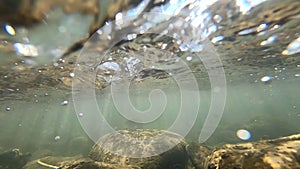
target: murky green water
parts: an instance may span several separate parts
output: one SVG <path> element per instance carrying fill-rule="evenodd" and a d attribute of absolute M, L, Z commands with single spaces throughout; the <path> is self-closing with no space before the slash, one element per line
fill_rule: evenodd
<path fill-rule="evenodd" d="M 269 84 L 257 83 L 250 83 L 252 84 L 243 83 L 231 86 L 227 86 L 227 93 L 224 113 L 220 124 L 215 133 L 208 141 L 209 144 L 236 143 L 241 141 L 236 134 L 237 130 L 242 129 L 247 129 L 251 134 L 251 138 L 248 140 L 255 141 L 265 138 L 274 138 L 299 132 L 299 105 L 298 100 L 300 93 L 297 89 L 298 87 L 299 79 L 292 79 L 294 80 L 278 81 Z M 166 129 L 170 127 L 179 113 L 180 102 L 179 91 L 175 89 L 167 89 L 168 102 L 165 110 L 163 114 L 158 120 L 148 124 L 144 124 L 130 123 L 121 116 L 115 108 L 111 99 L 112 98 L 106 99 L 107 103 L 104 105 L 103 112 L 109 112 L 107 116 L 109 120 L 117 129 L 132 128 L 149 128 Z M 193 128 L 187 136 L 188 141 L 197 141 L 202 127 L 208 113 L 211 102 L 211 90 L 200 90 L 200 105 L 197 119 Z M 144 110 L 150 106 L 149 102 L 148 93 L 144 91 L 145 93 L 142 92 L 138 95 L 132 96 L 132 100 L 137 109 Z M 144 89 L 135 89 L 138 90 L 146 90 Z"/>
<path fill-rule="evenodd" d="M 16 148 L 20 148 L 25 152 L 31 152 L 35 158 L 48 155 L 63 155 L 67 156 L 79 154 L 87 155 L 93 143 L 85 133 L 80 125 L 73 107 L 73 103 L 70 94 L 58 90 L 48 91 L 37 91 L 33 93 L 31 99 L 26 100 L 2 101 L 0 106 L 1 110 L 0 119 L 1 139 L 1 150 Z M 269 84 L 257 83 L 248 84 L 244 83 L 232 86 L 227 86 L 227 93 L 225 110 L 220 123 L 217 129 L 213 135 L 206 143 L 210 145 L 220 145 L 226 143 L 232 143 L 243 142 L 235 133 L 240 129 L 246 129 L 251 133 L 251 137 L 248 141 L 255 141 L 268 138 L 276 138 L 282 136 L 296 133 L 300 130 L 299 121 L 300 120 L 299 103 L 300 92 L 298 89 L 300 79 L 295 79 L 289 80 L 275 81 Z M 166 93 L 168 100 L 165 111 L 158 119 L 151 123 L 147 124 L 140 124 L 129 121 L 120 115 L 113 104 L 112 98 L 101 92 L 97 96 L 99 106 L 106 119 L 114 129 L 144 128 L 167 129 L 173 123 L 179 112 L 179 106 L 180 100 L 178 96 L 178 90 L 172 89 L 168 89 Z M 200 90 L 201 97 L 200 106 L 197 119 L 192 129 L 186 137 L 188 141 L 198 141 L 198 137 L 209 109 L 211 97 L 209 90 Z M 133 104 L 137 109 L 144 110 L 149 108 L 148 91 L 142 88 L 135 90 L 139 92 L 131 96 Z M 64 101 L 68 101 L 68 104 L 64 105 Z M 88 110 L 82 114 L 88 113 Z"/>

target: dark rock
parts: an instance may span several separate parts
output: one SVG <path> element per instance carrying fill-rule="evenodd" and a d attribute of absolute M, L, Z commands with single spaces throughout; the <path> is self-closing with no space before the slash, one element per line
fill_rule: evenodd
<path fill-rule="evenodd" d="M 237 144 L 227 144 L 216 150 L 210 155 L 206 158 L 204 168 L 207 169 L 230 169 L 264 169 L 268 168 L 279 169 L 283 168 L 286 169 L 293 169 L 300 168 L 300 134 L 295 134 L 297 135 L 293 135 L 276 139 L 257 141 L 259 142 L 253 142 Z"/>
<path fill-rule="evenodd" d="M 3 169 L 20 169 L 26 164 L 29 159 L 31 155 L 32 154 L 26 153 L 27 154 L 22 154 L 19 149 L 12 149 L 14 150 L 7 151 L 0 154 L 0 168 Z"/>
<path fill-rule="evenodd" d="M 208 147 L 201 144 L 194 143 L 190 143 L 189 147 L 188 148 L 188 152 L 192 163 L 195 168 L 196 169 L 203 169 L 204 163 L 206 158 L 210 155 L 212 150 Z"/>

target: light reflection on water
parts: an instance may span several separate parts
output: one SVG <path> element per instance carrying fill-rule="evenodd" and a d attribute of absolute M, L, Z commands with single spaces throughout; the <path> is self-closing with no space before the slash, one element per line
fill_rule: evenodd
<path fill-rule="evenodd" d="M 174 34 L 174 36 L 181 36 L 183 40 L 176 41 L 182 51 L 186 51 L 191 47 L 195 53 L 203 50 L 201 41 L 205 36 L 209 38 L 219 52 L 224 65 L 228 85 L 225 111 L 220 124 L 213 136 L 206 143 L 212 145 L 220 145 L 226 143 L 236 143 L 244 140 L 253 141 L 269 138 L 274 138 L 299 132 L 300 108 L 299 102 L 300 94 L 298 85 L 300 81 L 299 56 L 300 48 L 299 33 L 291 28 L 299 22 L 299 17 L 291 17 L 284 23 L 278 21 L 274 23 L 262 22 L 252 23 L 248 26 L 236 25 L 232 29 L 227 22 L 236 24 L 234 17 L 246 20 L 242 17 L 251 16 L 251 11 L 266 1 L 263 0 L 250 1 L 242 0 L 237 0 L 236 4 L 239 8 L 239 15 L 231 15 L 229 11 L 226 15 L 217 12 L 211 13 L 205 9 L 215 1 L 201 1 L 189 2 L 188 8 L 183 4 L 188 2 L 180 0 L 178 4 L 171 2 L 160 9 L 175 15 L 183 11 L 185 20 L 203 31 L 204 35 L 200 36 L 194 29 Z M 0 106 L 0 151 L 17 147 L 26 152 L 32 152 L 35 157 L 50 155 L 64 155 L 87 154 L 93 143 L 84 132 L 78 122 L 69 93 L 71 91 L 37 88 L 34 93 L 25 93 L 27 99 L 15 100 L 13 96 L 8 99 L 1 99 Z M 145 58 L 142 62 L 139 57 L 131 56 L 119 62 L 110 58 L 97 66 L 97 78 L 104 79 L 107 83 L 120 80 L 121 77 L 115 76 L 121 71 L 127 71 L 134 80 L 147 87 L 134 88 L 131 94 L 133 104 L 139 109 L 145 110 L 149 106 L 147 89 L 150 84 L 142 77 L 135 77 L 136 73 L 143 69 Z M 169 101 L 163 116 L 153 123 L 147 124 L 136 124 L 125 119 L 121 116 L 113 105 L 111 98 L 103 98 L 103 93 L 99 92 L 97 98 L 101 109 L 110 124 L 116 129 L 141 128 L 151 128 L 164 129 L 168 128 L 176 117 L 180 101 L 177 89 L 171 88 L 169 83 L 163 87 L 168 86 L 167 95 Z M 201 104 L 197 120 L 192 130 L 186 137 L 189 142 L 197 140 L 210 105 L 211 92 L 209 87 L 204 87 L 200 85 Z M 203 67 L 197 67 L 201 64 L 193 54 L 188 53 L 182 57 L 191 67 L 196 66 L 195 74 L 203 71 Z M 149 13 L 148 19 L 141 27 L 141 33 L 149 28 L 153 27 L 167 18 L 154 17 Z M 117 13 L 118 19 L 141 11 L 142 6 L 137 10 L 131 10 L 127 13 Z M 9 25 L 5 25 L 6 33 L 12 36 L 19 32 Z M 164 65 L 165 69 L 177 66 L 170 64 L 173 58 L 167 58 L 157 61 L 168 63 Z M 14 50 L 24 56 L 29 55 L 33 56 L 39 54 L 34 50 L 25 50 L 25 54 L 19 50 Z M 54 68 L 63 69 L 64 59 L 54 63 Z M 61 49 L 55 47 L 51 54 L 56 57 L 62 53 Z M 154 57 L 145 62 L 153 70 L 159 66 L 149 64 L 154 62 Z M 157 45 L 161 49 L 168 49 L 171 45 L 167 43 L 161 43 Z M 111 30 L 97 31 L 97 33 L 106 35 L 110 39 Z M 134 40 L 138 34 L 128 34 L 126 40 Z M 2 86 L 1 91 L 6 90 L 13 93 L 16 89 Z M 78 112 L 77 116 L 83 118 L 90 110 L 83 112 Z M 24 44 L 14 43 L 17 49 L 25 49 Z M 138 51 L 146 51 L 147 47 L 137 46 Z M 73 78 L 75 74 L 69 70 L 67 77 Z M 201 73 L 197 78 L 201 81 L 206 80 Z M 185 25 L 178 22 L 171 25 L 181 27 Z M 66 30 L 61 26 L 59 32 L 64 34 Z M 120 69 L 122 64 L 126 65 L 127 70 Z M 119 22 L 119 24 L 127 24 L 131 22 Z M 187 9 L 192 10 L 186 14 Z M 192 43 L 185 45 L 187 41 Z M 207 2 L 204 6 L 202 3 Z M 39 73 L 43 73 L 41 69 Z"/>

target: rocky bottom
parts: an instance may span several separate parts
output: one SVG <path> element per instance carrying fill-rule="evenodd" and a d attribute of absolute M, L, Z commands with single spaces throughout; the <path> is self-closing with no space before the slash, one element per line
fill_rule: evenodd
<path fill-rule="evenodd" d="M 136 129 L 132 130 L 123 130 L 111 133 L 101 137 L 97 143 L 92 148 L 88 157 L 77 156 L 71 157 L 48 156 L 30 161 L 30 154 L 23 154 L 17 149 L 0 153 L 0 169 L 47 169 L 51 168 L 60 169 L 118 169 L 122 168 L 131 169 L 255 169 L 293 169 L 300 168 L 300 134 L 297 134 L 279 138 L 259 141 L 236 144 L 226 144 L 217 148 L 212 148 L 199 144 L 188 144 L 182 137 L 175 133 L 161 130 Z M 158 153 L 166 148 L 166 151 L 159 154 Z M 131 149 L 136 146 L 138 149 Z"/>

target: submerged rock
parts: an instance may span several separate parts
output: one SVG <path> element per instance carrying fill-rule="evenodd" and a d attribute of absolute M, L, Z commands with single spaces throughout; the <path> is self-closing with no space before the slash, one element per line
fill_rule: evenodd
<path fill-rule="evenodd" d="M 300 168 L 300 134 L 291 135 L 286 137 L 281 137 L 276 139 L 264 140 L 256 142 L 252 142 L 236 144 L 226 144 L 221 147 L 215 149 L 214 151 L 210 148 L 201 144 L 193 143 L 189 145 L 178 135 L 170 132 L 165 136 L 166 140 L 155 141 L 147 142 L 143 141 L 165 131 L 159 130 L 135 129 L 137 130 L 121 130 L 119 132 L 128 136 L 132 136 L 131 139 L 124 139 L 116 132 L 111 133 L 104 136 L 100 139 L 101 144 L 95 144 L 90 153 L 90 158 L 86 158 L 81 156 L 67 157 L 58 157 L 50 156 L 35 160 L 27 164 L 23 169 L 47 169 L 51 168 L 72 169 L 120 169 L 124 168 L 131 169 L 216 169 L 263 169 L 268 168 L 279 169 L 283 168 L 290 169 Z M 160 151 L 156 149 L 171 145 L 175 142 L 181 142 L 167 151 L 157 155 L 149 157 L 133 158 L 131 156 L 141 153 L 146 155 L 148 150 L 155 151 Z M 131 145 L 136 138 L 140 138 L 141 142 L 135 142 L 134 146 Z M 131 148 L 136 146 L 136 150 Z M 110 147 L 114 150 L 109 151 Z"/>
<path fill-rule="evenodd" d="M 0 21 L 5 22 L 22 25 L 31 25 L 35 23 L 41 22 L 46 18 L 46 13 L 54 7 L 59 6 L 63 8 L 65 12 L 71 12 L 78 11 L 83 13 L 96 14 L 99 10 L 97 5 L 98 1 L 96 0 L 84 0 L 86 1 L 78 0 L 75 1 L 71 0 L 56 0 L 50 1 L 38 0 L 34 1 L 22 0 L 5 0 L 0 2 Z"/>
<path fill-rule="evenodd" d="M 69 157 L 51 156 L 47 156 L 42 158 L 34 160 L 26 164 L 23 168 L 24 169 L 45 169 L 54 168 L 58 168 L 65 165 L 65 164 L 69 162 L 73 162 L 84 159 L 80 156 Z"/>
<path fill-rule="evenodd" d="M 56 168 L 63 169 L 119 169 L 123 168 L 120 165 L 112 164 L 101 162 L 97 162 L 92 160 L 88 158 L 84 158 L 79 156 L 69 157 L 50 156 L 35 160 L 27 164 L 23 169 L 47 169 L 51 168 L 58 169 Z M 129 166 L 128 169 L 132 169 Z"/>
<path fill-rule="evenodd" d="M 95 144 L 90 153 L 90 158 L 85 158 L 81 156 L 67 157 L 60 157 L 50 156 L 35 160 L 27 164 L 23 169 L 45 169 L 50 168 L 73 169 L 85 169 L 89 168 L 94 169 L 118 169 L 122 168 L 133 169 L 182 169 L 193 168 L 188 165 L 189 156 L 188 158 L 187 148 L 188 144 L 184 141 L 182 137 L 174 133 L 161 130 L 135 129 L 137 130 L 122 130 L 118 132 L 114 132 L 101 137 L 98 144 Z M 160 152 L 162 149 L 167 149 L 167 151 L 149 157 L 133 158 L 138 155 L 145 155 Z M 130 137 L 130 139 L 125 139 L 117 133 L 120 133 Z M 162 135 L 162 137 L 155 137 L 160 139 L 158 140 L 153 138 L 158 135 Z M 108 151 L 112 148 L 117 151 Z M 141 141 L 134 142 L 138 139 Z"/>
<path fill-rule="evenodd" d="M 204 165 L 204 163 L 207 157 L 211 154 L 212 150 L 212 149 L 204 145 L 195 143 L 191 143 L 189 146 L 188 151 L 190 158 L 190 159 L 192 163 L 195 168 L 196 169 L 202 169 Z"/>
<path fill-rule="evenodd" d="M 103 162 L 120 165 L 124 168 L 128 167 L 132 167 L 146 169 L 185 169 L 188 163 L 187 144 L 182 137 L 174 133 L 160 130 L 136 129 L 134 130 L 123 130 L 106 135 L 101 138 L 98 143 L 94 145 L 89 155 L 92 159 L 96 161 Z M 162 153 L 159 152 L 166 147 L 168 150 Z M 156 139 L 158 135 L 162 135 L 161 139 Z"/>
<path fill-rule="evenodd" d="M 117 169 L 124 168 L 124 166 L 102 162 L 98 162 L 90 160 L 81 161 L 79 160 L 80 161 L 75 161 L 72 163 L 67 164 L 64 166 L 60 168 L 65 169 L 96 169 Z M 134 168 L 135 167 L 126 166 L 127 169 L 137 169 L 136 167 Z"/>
<path fill-rule="evenodd" d="M 284 168 L 287 169 L 293 169 L 300 168 L 300 134 L 293 135 L 269 140 L 262 140 L 262 141 L 237 144 L 227 144 L 216 150 L 210 155 L 206 158 L 204 168 L 207 169 L 234 169 L 232 168 L 241 169 L 254 169 L 252 168 L 261 169 L 269 168 L 278 169 Z"/>
<path fill-rule="evenodd" d="M 7 169 L 20 169 L 26 164 L 29 159 L 31 155 L 29 153 L 23 154 L 21 153 L 19 149 L 15 149 L 1 153 L 0 154 L 0 168 Z"/>

